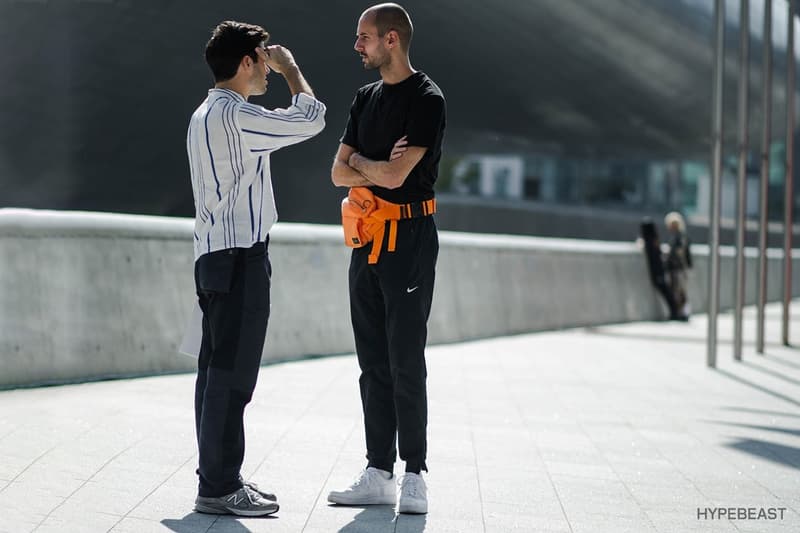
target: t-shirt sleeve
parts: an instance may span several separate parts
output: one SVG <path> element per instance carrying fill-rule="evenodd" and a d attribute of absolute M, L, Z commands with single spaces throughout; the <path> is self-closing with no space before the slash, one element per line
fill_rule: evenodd
<path fill-rule="evenodd" d="M 445 103 L 442 96 L 434 94 L 427 94 L 418 99 L 409 110 L 409 115 L 406 130 L 407 141 L 409 146 L 432 148 L 435 143 L 442 125 L 445 119 Z"/>
<path fill-rule="evenodd" d="M 354 148 L 358 147 L 357 117 L 358 97 L 357 93 L 351 105 L 347 123 L 343 134 L 340 140 L 341 143 L 348 145 Z"/>

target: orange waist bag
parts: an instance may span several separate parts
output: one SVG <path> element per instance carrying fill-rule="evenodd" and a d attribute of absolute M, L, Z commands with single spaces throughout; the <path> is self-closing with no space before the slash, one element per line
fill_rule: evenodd
<path fill-rule="evenodd" d="M 436 211 L 436 200 L 432 199 L 421 202 L 405 204 L 395 204 L 376 197 L 368 187 L 352 187 L 349 192 L 348 197 L 343 200 L 341 207 L 345 244 L 353 248 L 360 248 L 372 242 L 372 249 L 368 259 L 368 264 L 376 264 L 379 258 L 386 226 L 385 222 L 389 220 L 389 236 L 387 246 L 388 252 L 394 252 L 396 248 L 397 228 L 397 221 L 402 219 L 433 215 Z"/>

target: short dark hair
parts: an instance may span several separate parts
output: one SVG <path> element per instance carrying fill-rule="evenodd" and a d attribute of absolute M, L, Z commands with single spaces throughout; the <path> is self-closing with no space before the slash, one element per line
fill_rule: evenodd
<path fill-rule="evenodd" d="M 248 55 L 255 61 L 259 60 L 253 49 L 268 41 L 270 35 L 262 27 L 255 25 L 233 21 L 223 21 L 213 30 L 211 38 L 206 45 L 205 58 L 212 72 L 216 83 L 228 80 L 235 76 L 242 58 Z"/>
<path fill-rule="evenodd" d="M 401 46 L 404 51 L 408 51 L 413 35 L 413 26 L 408 12 L 401 6 L 395 3 L 384 3 L 370 7 L 367 12 L 373 14 L 375 24 L 379 37 L 385 36 L 389 31 L 393 30 L 397 32 L 399 37 Z"/>

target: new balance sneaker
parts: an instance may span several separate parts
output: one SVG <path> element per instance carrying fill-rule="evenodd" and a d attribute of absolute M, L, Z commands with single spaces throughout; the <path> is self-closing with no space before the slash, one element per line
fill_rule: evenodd
<path fill-rule="evenodd" d="M 258 485 L 254 482 L 245 480 L 240 476 L 240 480 L 244 487 L 245 485 L 264 499 L 274 502 L 277 502 L 277 498 L 275 494 L 271 493 L 265 491 L 260 489 Z"/>
<path fill-rule="evenodd" d="M 391 473 L 371 467 L 369 467 L 362 471 L 354 483 L 343 491 L 331 491 L 328 496 L 328 502 L 343 505 L 395 505 L 397 496 L 394 477 Z"/>
<path fill-rule="evenodd" d="M 398 509 L 398 513 L 415 514 L 426 514 L 428 510 L 427 493 L 427 488 L 423 477 L 419 474 L 407 472 L 403 477 L 401 483 L 400 495 Z"/>
<path fill-rule="evenodd" d="M 220 497 L 204 497 L 198 496 L 195 503 L 195 511 L 210 514 L 232 514 L 242 516 L 263 516 L 275 513 L 279 510 L 278 504 L 263 498 L 256 492 L 246 486 L 244 486 L 233 493 Z"/>

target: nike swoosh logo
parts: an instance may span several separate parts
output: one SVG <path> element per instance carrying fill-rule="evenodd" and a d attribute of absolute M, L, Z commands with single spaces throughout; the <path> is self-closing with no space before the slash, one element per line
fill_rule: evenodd
<path fill-rule="evenodd" d="M 412 288 L 407 288 L 407 293 L 411 293 L 415 291 L 418 287 L 419 286 L 416 286 Z"/>

